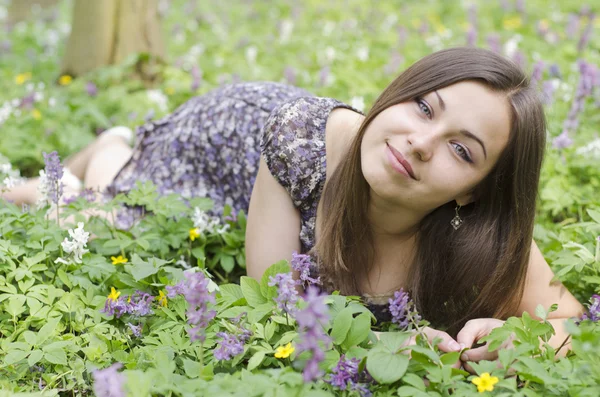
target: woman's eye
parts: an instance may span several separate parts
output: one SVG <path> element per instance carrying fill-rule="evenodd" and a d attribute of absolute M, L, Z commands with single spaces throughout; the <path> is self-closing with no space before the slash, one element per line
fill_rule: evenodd
<path fill-rule="evenodd" d="M 453 144 L 455 152 L 462 158 L 466 161 L 470 163 L 474 162 L 473 161 L 468 152 L 463 146 L 455 143 Z"/>
<path fill-rule="evenodd" d="M 416 101 L 420 109 L 426 116 L 427 117 L 431 119 L 432 117 L 432 112 L 428 106 L 425 101 L 424 102 L 421 98 L 417 98 Z"/>

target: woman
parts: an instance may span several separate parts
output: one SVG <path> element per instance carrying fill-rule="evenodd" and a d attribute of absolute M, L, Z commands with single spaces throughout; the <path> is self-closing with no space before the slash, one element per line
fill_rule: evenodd
<path fill-rule="evenodd" d="M 312 272 L 320 275 L 326 289 L 362 295 L 380 320 L 386 318 L 387 299 L 400 287 L 410 291 L 422 315 L 438 327 L 446 327 L 451 334 L 427 328 L 429 338 L 442 337 L 441 350 L 454 351 L 470 346 L 509 316 L 558 303 L 560 308 L 549 315 L 558 333 L 549 343 L 557 347 L 565 339 L 562 320 L 580 314 L 582 307 L 560 284 L 550 284 L 553 274 L 532 240 L 536 196 L 545 140 L 545 121 L 541 103 L 523 73 L 511 62 L 490 51 L 473 48 L 454 48 L 428 55 L 405 71 L 382 93 L 367 116 L 334 99 L 313 97 L 299 89 L 273 83 L 250 83 L 225 87 L 189 101 L 163 120 L 140 127 L 133 154 L 122 149 L 118 156 L 112 148 L 123 147 L 123 142 L 107 137 L 97 141 L 87 155 L 75 155 L 69 165 L 86 187 L 105 188 L 112 195 L 130 190 L 137 180 L 152 180 L 162 193 L 176 192 L 188 197 L 199 195 L 213 198 L 217 214 L 225 203 L 248 211 L 246 239 L 247 274 L 259 279 L 269 265 L 281 259 L 291 259 L 292 252 L 310 253 L 314 260 Z M 497 355 L 483 347 L 469 351 L 464 360 L 492 359 Z"/>

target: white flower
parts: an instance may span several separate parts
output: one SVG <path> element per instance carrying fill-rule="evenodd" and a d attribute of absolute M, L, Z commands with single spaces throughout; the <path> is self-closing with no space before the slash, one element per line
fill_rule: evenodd
<path fill-rule="evenodd" d="M 598 138 L 581 147 L 579 147 L 576 151 L 576 153 L 585 157 L 589 158 L 593 158 L 600 159 L 600 138 Z"/>
<path fill-rule="evenodd" d="M 281 23 L 280 32 L 280 37 L 279 39 L 281 43 L 285 43 L 288 42 L 291 36 L 294 26 L 294 21 L 288 18 L 284 19 Z"/>
<path fill-rule="evenodd" d="M 39 170 L 39 183 L 37 187 L 37 190 L 39 194 L 39 197 L 36 203 L 37 208 L 40 209 L 44 207 L 50 200 L 48 196 L 49 187 L 47 177 L 44 170 Z"/>
<path fill-rule="evenodd" d="M 245 55 L 248 63 L 253 64 L 256 62 L 256 61 L 258 50 L 255 46 L 249 46 L 246 50 L 246 51 Z"/>
<path fill-rule="evenodd" d="M 184 268 L 185 269 L 190 269 L 191 267 L 187 262 L 185 259 L 184 255 L 181 255 L 180 258 L 175 264 L 180 266 Z"/>
<path fill-rule="evenodd" d="M 70 255 L 75 263 L 82 263 L 82 255 L 90 251 L 85 249 L 89 236 L 89 232 L 85 232 L 83 222 L 79 222 L 76 229 L 69 229 L 68 232 L 72 240 L 66 237 L 61 244 L 62 247 L 65 253 L 72 254 Z M 62 258 L 59 258 L 54 262 L 68 264 L 68 262 Z"/>
<path fill-rule="evenodd" d="M 369 48 L 367 47 L 361 47 L 356 51 L 356 55 L 359 60 L 363 62 L 367 61 L 369 58 Z"/>
<path fill-rule="evenodd" d="M 503 48 L 504 52 L 508 57 L 512 57 L 515 53 L 517 51 L 519 42 L 522 40 L 522 36 L 518 34 L 517 34 L 512 37 L 505 43 Z"/>
<path fill-rule="evenodd" d="M 17 182 L 13 177 L 9 176 L 8 176 L 4 178 L 3 183 L 4 187 L 11 189 L 11 188 L 15 187 Z"/>
<path fill-rule="evenodd" d="M 360 111 L 363 112 L 365 107 L 364 98 L 361 96 L 356 96 L 352 98 L 350 102 L 350 105 Z"/>
<path fill-rule="evenodd" d="M 329 46 L 325 49 L 325 57 L 326 63 L 330 63 L 334 61 L 336 57 L 336 51 L 333 47 Z"/>
<path fill-rule="evenodd" d="M 153 89 L 155 90 L 147 90 L 147 97 L 150 101 L 155 103 L 159 106 L 160 110 L 165 111 L 167 110 L 168 98 L 163 94 L 161 90 L 157 89 Z"/>
<path fill-rule="evenodd" d="M 222 234 L 228 230 L 229 225 L 221 225 L 220 220 L 216 217 L 212 217 L 205 212 L 201 210 L 198 207 L 194 207 L 194 213 L 192 219 L 194 226 L 198 231 L 201 234 L 208 232 Z"/>

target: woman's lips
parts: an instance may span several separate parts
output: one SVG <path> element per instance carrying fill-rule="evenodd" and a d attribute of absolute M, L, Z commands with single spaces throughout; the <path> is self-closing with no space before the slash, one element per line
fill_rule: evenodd
<path fill-rule="evenodd" d="M 387 144 L 388 159 L 389 159 L 393 168 L 399 172 L 411 178 L 416 180 L 415 175 L 409 162 L 405 160 L 401 153 L 392 146 Z"/>

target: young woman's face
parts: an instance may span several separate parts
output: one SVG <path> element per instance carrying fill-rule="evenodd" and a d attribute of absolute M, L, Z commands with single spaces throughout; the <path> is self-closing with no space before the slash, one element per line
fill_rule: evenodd
<path fill-rule="evenodd" d="M 511 113 L 505 94 L 493 92 L 481 83 L 469 81 L 455 84 L 429 93 L 412 101 L 399 104 L 386 109 L 373 119 L 365 132 L 361 145 L 361 161 L 362 171 L 374 194 L 389 202 L 419 211 L 428 212 L 454 199 L 462 206 L 472 201 L 471 194 L 475 186 L 487 176 L 496 163 L 509 138 Z"/>

